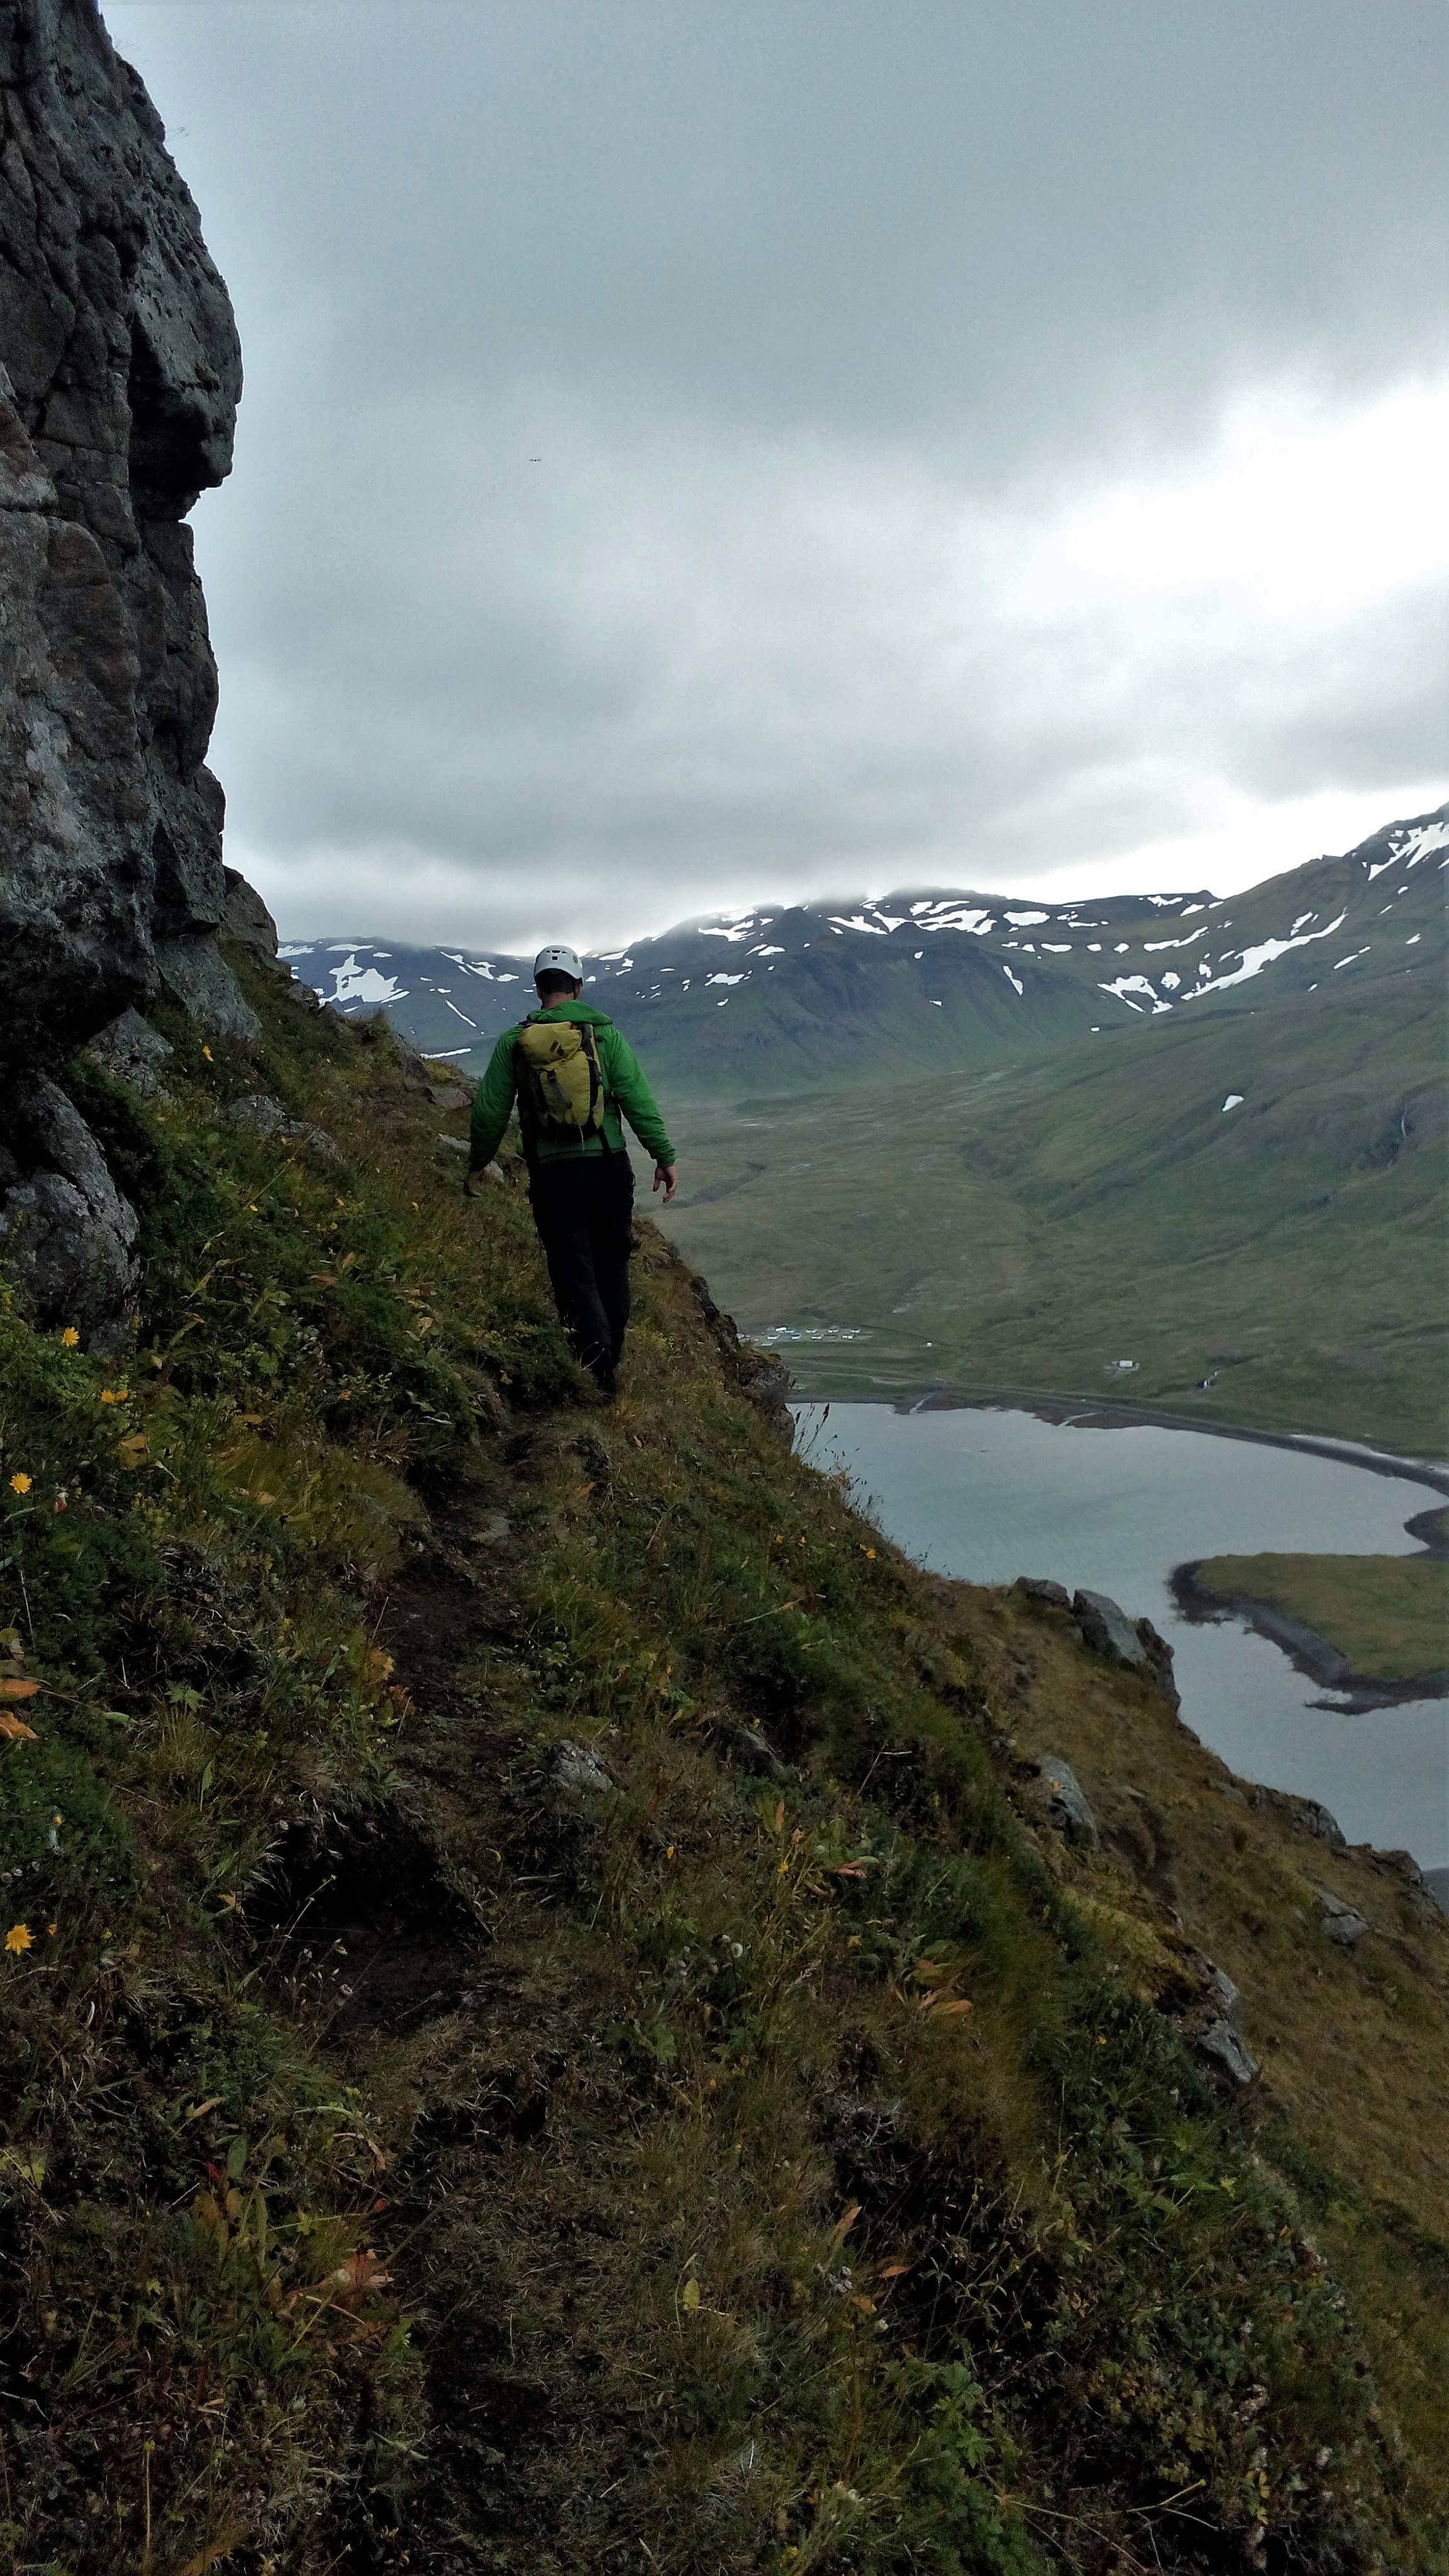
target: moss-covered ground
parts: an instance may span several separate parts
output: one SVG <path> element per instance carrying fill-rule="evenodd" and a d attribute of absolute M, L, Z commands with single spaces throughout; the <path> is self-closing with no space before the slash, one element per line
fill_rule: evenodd
<path fill-rule="evenodd" d="M 654 1227 L 643 1225 L 624 1397 L 601 1411 L 559 1341 L 518 1178 L 465 1203 L 441 1116 L 377 1030 L 362 1037 L 256 978 L 267 1034 L 259 1064 L 208 1050 L 177 1020 L 165 1096 L 145 1104 L 80 1068 L 85 1107 L 145 1218 L 146 1292 L 137 1349 L 124 1368 L 0 1315 L 0 1868 L 6 1897 L 0 2199 L 5 2414 L 0 2564 L 32 2576 L 414 2570 L 930 2571 L 1441 2568 L 1449 2519 L 1444 2210 L 1449 1933 L 1409 1882 L 1313 1843 L 1290 1813 L 1252 1803 L 1142 1682 L 1091 1662 L 1054 1613 L 920 1575 L 787 1447 L 751 1367 Z M 1225 2101 L 1182 2036 L 1204 2004 L 1208 1955 L 1242 1983 L 1261 2083 Z M 1105 1824 L 1099 1853 L 1071 1853 L 1034 1817 L 1026 1754 L 1072 1758 Z M 261 1088 L 330 1132 L 338 1160 L 231 1125 L 228 1102 Z M 1320 1879 L 1371 1914 L 1372 1935 L 1346 1955 L 1318 1930 Z"/>

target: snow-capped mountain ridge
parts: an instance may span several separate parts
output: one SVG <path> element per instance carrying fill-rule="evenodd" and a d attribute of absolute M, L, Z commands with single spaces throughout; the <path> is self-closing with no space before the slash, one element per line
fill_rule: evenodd
<path fill-rule="evenodd" d="M 758 1072 L 843 1061 L 876 1048 L 959 1061 L 1030 1049 L 1242 995 L 1252 985 L 1254 1008 L 1336 979 L 1420 972 L 1443 961 L 1449 806 L 1390 826 L 1345 856 L 1320 858 L 1228 899 L 1201 890 L 1049 904 L 959 889 L 909 888 L 832 904 L 765 906 L 706 917 L 584 960 L 589 996 L 684 1070 Z M 472 1055 L 521 1014 L 531 999 L 529 961 L 502 952 L 336 939 L 283 947 L 294 968 L 348 1015 L 380 1009 L 433 1054 Z"/>

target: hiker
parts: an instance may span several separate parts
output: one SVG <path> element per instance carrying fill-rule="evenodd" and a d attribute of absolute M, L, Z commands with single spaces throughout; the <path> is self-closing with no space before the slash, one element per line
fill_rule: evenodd
<path fill-rule="evenodd" d="M 669 1206 L 678 1189 L 674 1152 L 647 1080 L 631 1048 L 607 1015 L 582 1001 L 583 963 L 571 948 L 555 944 L 540 951 L 533 970 L 540 1008 L 498 1037 L 474 1099 L 466 1190 L 471 1196 L 500 1145 L 517 1098 L 534 1221 L 542 1243 L 558 1313 L 578 1357 L 606 1396 L 612 1397 L 630 1308 L 628 1266 L 632 1245 L 633 1173 L 619 1113 L 655 1161 L 653 1188 Z"/>

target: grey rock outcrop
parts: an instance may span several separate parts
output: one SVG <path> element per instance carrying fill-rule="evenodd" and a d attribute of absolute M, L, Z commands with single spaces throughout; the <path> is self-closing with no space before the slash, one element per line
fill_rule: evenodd
<path fill-rule="evenodd" d="M 1337 1946 L 1346 1950 L 1355 1950 L 1371 1928 L 1368 1919 L 1356 1908 L 1330 1890 L 1316 1886 L 1314 1892 L 1321 1906 L 1320 1929 L 1324 1936 Z"/>
<path fill-rule="evenodd" d="M 1012 1589 L 1026 1598 L 1043 1606 L 1066 1608 L 1071 1606 L 1071 1597 L 1064 1585 L 1052 1579 L 1021 1576 L 1016 1579 Z"/>
<path fill-rule="evenodd" d="M 1071 1767 L 1058 1756 L 1044 1755 L 1038 1759 L 1031 1794 L 1044 1811 L 1048 1822 L 1069 1840 L 1091 1849 L 1100 1845 L 1100 1831 L 1095 1814 Z"/>
<path fill-rule="evenodd" d="M 561 1788 L 592 1795 L 609 1793 L 615 1785 L 611 1774 L 592 1749 L 575 1741 L 564 1739 L 554 1747 L 551 1766 L 554 1779 Z"/>
<path fill-rule="evenodd" d="M 130 1006 L 94 1037 L 87 1052 L 112 1078 L 123 1081 L 145 1097 L 156 1093 L 160 1072 L 175 1053 L 169 1041 Z"/>
<path fill-rule="evenodd" d="M 278 1102 L 264 1095 L 247 1095 L 230 1103 L 224 1114 L 230 1125 L 271 1139 L 303 1144 L 326 1160 L 340 1160 L 340 1148 L 329 1133 L 311 1122 L 291 1116 Z"/>
<path fill-rule="evenodd" d="M 138 1282 L 136 1213 L 114 1184 L 97 1142 L 66 1095 L 45 1075 L 29 1075 L 18 1081 L 7 1104 L 9 1130 L 28 1151 L 29 1172 L 9 1188 L 0 1206 L 0 1246 L 23 1309 L 42 1326 L 74 1325 L 94 1347 L 106 1353 L 122 1348 L 129 1336 Z"/>
<path fill-rule="evenodd" d="M 1133 1621 L 1112 1598 L 1098 1592 L 1078 1589 L 1070 1604 L 1087 1647 L 1112 1663 L 1139 1673 L 1165 1694 L 1175 1707 L 1180 1703 L 1174 1677 L 1172 1648 L 1146 1617 Z"/>
<path fill-rule="evenodd" d="M 186 519 L 200 492 L 226 476 L 242 375 L 228 294 L 205 249 L 194 204 L 165 149 L 164 131 L 138 78 L 116 54 L 93 0 L 0 0 L 0 929 L 6 1007 L 0 1019 L 0 1102 L 3 1106 L 0 1242 L 22 1306 L 43 1321 L 63 1313 L 95 1335 L 122 1336 L 134 1291 L 135 1217 L 109 1179 L 99 1148 L 51 1078 L 72 1051 L 167 988 L 219 1036 L 248 1039 L 257 1026 L 214 942 L 228 900 L 221 855 L 223 792 L 204 764 L 216 706 L 216 675 Z"/>
<path fill-rule="evenodd" d="M 1217 2067 L 1226 2073 L 1237 2086 L 1246 2086 L 1255 2080 L 1259 2072 L 1258 2064 L 1247 2048 L 1240 2033 L 1225 2016 L 1212 2021 L 1196 2036 L 1195 2047 Z"/>
<path fill-rule="evenodd" d="M 261 965 L 272 966 L 277 963 L 279 942 L 277 927 L 263 899 L 235 869 L 225 867 L 225 900 L 221 928 L 223 936 L 234 945 L 246 951 Z"/>
<path fill-rule="evenodd" d="M 1248 2086 L 1258 2077 L 1259 2067 L 1247 2046 L 1241 2028 L 1242 1994 L 1227 1972 L 1208 1961 L 1206 1968 L 1205 2000 L 1208 2017 L 1191 2036 L 1196 2049 L 1209 2060 L 1214 2070 L 1227 2075 L 1235 2086 Z"/>
<path fill-rule="evenodd" d="M 1135 1623 L 1137 1635 L 1145 1653 L 1150 1674 L 1157 1687 L 1176 1709 L 1180 1706 L 1180 1697 L 1175 1678 L 1173 1648 L 1147 1617 L 1140 1617 Z"/>
<path fill-rule="evenodd" d="M 1247 1793 L 1248 1803 L 1257 1810 L 1272 1810 L 1296 1829 L 1339 1849 L 1345 1848 L 1346 1839 L 1336 1819 L 1318 1802 L 1296 1794 L 1272 1789 L 1256 1783 Z"/>
<path fill-rule="evenodd" d="M 155 943 L 155 964 L 164 989 L 211 1037 L 243 1047 L 254 1045 L 261 1036 L 261 1024 L 241 990 L 234 973 L 221 954 L 212 934 L 195 931 Z"/>
<path fill-rule="evenodd" d="M 7 1008 L 0 1059 L 49 1063 L 156 989 L 155 941 L 211 934 L 223 918 L 222 792 L 203 764 L 216 706 L 216 676 L 186 518 L 199 493 L 227 475 L 240 382 L 239 348 L 227 293 L 204 247 L 195 206 L 167 153 L 161 121 L 88 0 L 0 0 L 0 417 L 0 584 L 6 604 L 0 663 L 0 927 L 7 946 Z"/>
<path fill-rule="evenodd" d="M 1149 1675 L 1151 1670 L 1146 1649 L 1133 1623 L 1114 1600 L 1098 1592 L 1078 1589 L 1073 1598 L 1072 1608 L 1088 1647 L 1108 1660 Z"/>

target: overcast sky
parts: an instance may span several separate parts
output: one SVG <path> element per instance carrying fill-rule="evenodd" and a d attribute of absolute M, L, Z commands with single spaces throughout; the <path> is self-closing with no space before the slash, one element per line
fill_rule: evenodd
<path fill-rule="evenodd" d="M 1051 892 L 1246 885 L 1449 794 L 1449 11 L 1444 0 L 395 0 L 104 0 L 114 40 L 145 77 L 236 303 L 248 372 L 233 481 L 198 507 L 197 540 L 223 682 L 213 761 L 229 793 L 229 856 L 262 888 L 287 936 L 366 933 L 528 948 L 546 935 L 600 941 L 747 901 L 917 884 Z"/>

